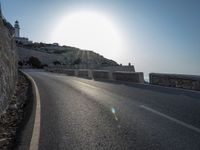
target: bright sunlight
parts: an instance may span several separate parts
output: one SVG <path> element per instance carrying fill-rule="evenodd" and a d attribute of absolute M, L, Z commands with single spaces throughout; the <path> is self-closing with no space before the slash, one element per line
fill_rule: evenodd
<path fill-rule="evenodd" d="M 108 58 L 115 59 L 119 58 L 122 54 L 123 50 L 125 50 L 125 45 L 122 38 L 123 36 L 119 31 L 116 24 L 109 18 L 106 16 L 102 14 L 95 12 L 85 11 L 81 11 L 79 12 L 72 13 L 68 15 L 67 15 L 62 18 L 53 32 L 51 41 L 56 41 L 61 44 L 64 45 L 68 45 L 78 47 L 78 48 L 92 50 L 103 55 Z"/>

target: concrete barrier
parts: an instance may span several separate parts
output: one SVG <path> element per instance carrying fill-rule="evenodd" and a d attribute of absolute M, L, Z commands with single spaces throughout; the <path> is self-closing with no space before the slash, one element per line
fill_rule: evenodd
<path fill-rule="evenodd" d="M 82 70 L 78 70 L 77 76 L 79 77 L 91 79 L 91 76 L 89 74 L 89 70 L 87 69 L 80 69 Z"/>
<path fill-rule="evenodd" d="M 89 79 L 93 79 L 93 75 L 92 70 L 89 69 L 88 71 L 88 75 Z"/>
<path fill-rule="evenodd" d="M 99 70 L 81 69 L 58 69 L 54 68 L 56 69 L 48 69 L 48 71 L 59 73 L 63 73 L 70 76 L 75 76 L 90 79 L 99 79 L 114 80 L 123 81 L 139 83 L 144 83 L 144 76 L 142 72 L 134 72 L 116 71 L 114 72 L 106 70 Z"/>
<path fill-rule="evenodd" d="M 76 68 L 75 72 L 75 76 L 78 77 L 78 70 Z"/>
<path fill-rule="evenodd" d="M 150 76 L 150 84 L 164 86 L 179 88 L 187 89 L 192 90 L 196 90 L 200 91 L 200 76 L 185 75 L 175 74 L 162 74 L 154 73 L 150 73 L 149 78 Z"/>
<path fill-rule="evenodd" d="M 100 70 L 105 70 L 114 72 L 115 71 L 122 71 L 131 72 L 135 72 L 135 69 L 133 65 L 130 65 L 126 66 L 115 66 L 101 67 Z"/>
<path fill-rule="evenodd" d="M 62 73 L 62 70 L 61 69 L 51 68 L 45 68 L 45 70 L 49 72 Z"/>
<path fill-rule="evenodd" d="M 55 72 L 60 73 L 65 73 L 65 70 L 63 69 L 56 69 Z"/>
<path fill-rule="evenodd" d="M 103 70 L 93 70 L 92 72 L 94 80 L 95 79 L 106 79 L 111 80 L 112 78 L 113 77 L 109 74 L 113 74 L 109 71 Z"/>
<path fill-rule="evenodd" d="M 113 78 L 114 80 L 125 81 L 137 83 L 144 83 L 144 76 L 142 72 L 113 72 Z"/>
<path fill-rule="evenodd" d="M 71 69 L 64 69 L 63 73 L 64 73 L 69 76 L 75 76 L 75 70 Z"/>

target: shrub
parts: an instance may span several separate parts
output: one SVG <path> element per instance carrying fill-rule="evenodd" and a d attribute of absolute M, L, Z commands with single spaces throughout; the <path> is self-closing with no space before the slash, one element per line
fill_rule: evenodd
<path fill-rule="evenodd" d="M 42 67 L 42 68 L 47 67 L 49 66 L 47 64 L 43 64 Z"/>
<path fill-rule="evenodd" d="M 21 68 L 23 65 L 24 64 L 20 61 L 18 61 L 18 64 Z"/>
<path fill-rule="evenodd" d="M 31 56 L 28 61 L 28 64 L 32 66 L 34 68 L 42 68 L 42 65 L 39 59 L 36 57 Z"/>
<path fill-rule="evenodd" d="M 53 64 L 56 65 L 61 65 L 61 62 L 59 61 L 54 61 Z"/>
<path fill-rule="evenodd" d="M 56 54 L 61 54 L 66 53 L 66 50 L 54 50 L 53 53 Z"/>

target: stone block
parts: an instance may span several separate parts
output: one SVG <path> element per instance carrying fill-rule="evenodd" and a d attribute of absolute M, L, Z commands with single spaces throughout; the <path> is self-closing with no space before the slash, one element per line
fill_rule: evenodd
<path fill-rule="evenodd" d="M 165 86 L 170 87 L 180 88 L 192 90 L 196 90 L 200 91 L 200 76 L 189 75 L 175 74 L 164 74 L 156 73 L 152 73 L 148 76 L 150 77 L 150 84 L 157 85 Z"/>
<path fill-rule="evenodd" d="M 124 81 L 138 83 L 144 83 L 144 76 L 142 72 L 113 72 L 113 79 L 115 80 Z"/>

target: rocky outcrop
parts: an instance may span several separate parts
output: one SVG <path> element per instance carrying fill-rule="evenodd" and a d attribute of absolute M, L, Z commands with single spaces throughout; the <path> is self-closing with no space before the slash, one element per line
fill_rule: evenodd
<path fill-rule="evenodd" d="M 16 49 L 15 46 L 12 33 L 10 30 L 10 28 L 8 28 L 0 18 L 0 113 L 2 113 L 6 108 L 8 106 L 9 100 L 11 97 L 14 91 L 17 78 L 17 57 L 15 49 Z"/>

